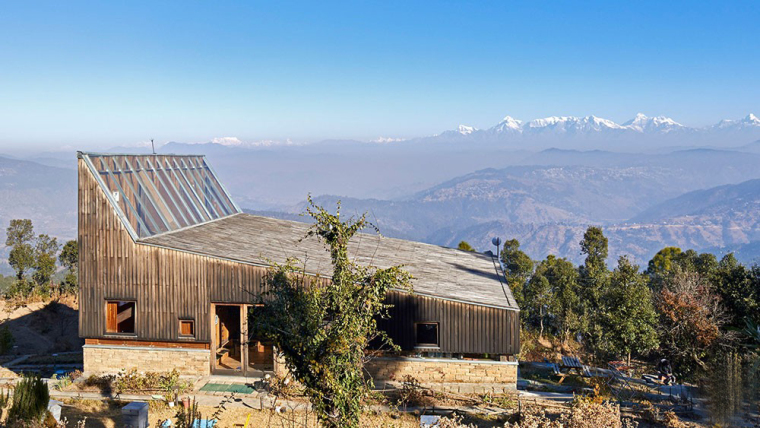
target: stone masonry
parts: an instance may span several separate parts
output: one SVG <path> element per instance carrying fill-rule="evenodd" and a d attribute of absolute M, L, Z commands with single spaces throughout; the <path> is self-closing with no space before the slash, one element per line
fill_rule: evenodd
<path fill-rule="evenodd" d="M 396 386 L 405 380 L 406 375 L 411 376 L 419 382 L 421 386 L 436 390 L 463 393 L 504 393 L 516 390 L 518 362 L 471 360 L 418 358 L 382 358 L 372 359 L 365 367 L 378 387 L 383 385 Z"/>
<path fill-rule="evenodd" d="M 84 371 L 88 373 L 117 373 L 123 369 L 127 370 L 134 369 L 143 372 L 151 371 L 156 372 L 164 372 L 176 369 L 183 375 L 205 376 L 210 374 L 210 351 L 201 349 L 166 348 L 150 347 L 139 347 L 112 345 L 83 345 Z"/>

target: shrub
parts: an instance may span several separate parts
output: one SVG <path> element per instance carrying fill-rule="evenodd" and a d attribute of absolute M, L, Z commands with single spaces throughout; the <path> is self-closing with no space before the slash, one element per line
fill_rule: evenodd
<path fill-rule="evenodd" d="M 15 387 L 12 403 L 9 413 L 9 420 L 14 421 L 40 421 L 47 415 L 47 408 L 49 401 L 49 393 L 48 388 L 39 375 L 31 375 L 25 374 L 21 381 Z"/>
<path fill-rule="evenodd" d="M 179 378 L 179 372 L 175 369 L 167 373 L 147 372 L 143 374 L 139 373 L 135 368 L 128 371 L 123 370 L 113 379 L 112 384 L 114 391 L 120 394 L 129 391 L 139 392 L 160 390 L 166 393 L 171 393 L 175 391 L 182 393 L 191 388 L 192 384 Z"/>
<path fill-rule="evenodd" d="M 3 325 L 0 329 L 0 354 L 4 355 L 11 351 L 13 347 L 15 340 L 12 334 L 8 325 Z"/>

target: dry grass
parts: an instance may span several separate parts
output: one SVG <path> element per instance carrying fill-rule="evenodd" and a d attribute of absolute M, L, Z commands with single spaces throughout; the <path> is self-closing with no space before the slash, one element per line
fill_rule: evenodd
<path fill-rule="evenodd" d="M 248 428 L 269 427 L 279 427 L 283 428 L 298 427 L 317 428 L 316 419 L 313 413 L 286 410 L 281 413 L 270 410 L 256 410 L 240 406 L 228 407 L 219 414 L 217 428 L 232 428 L 244 425 L 248 419 Z M 114 401 L 76 400 L 66 400 L 62 413 L 71 427 L 86 417 L 86 428 L 115 428 L 123 426 L 121 415 L 121 409 L 126 403 Z M 419 416 L 410 413 L 368 411 L 362 415 L 361 427 L 374 428 L 419 428 Z M 149 411 L 149 418 L 152 428 L 160 421 L 174 418 L 177 408 L 170 408 L 164 403 L 152 402 Z M 503 427 L 504 421 L 492 416 L 471 416 L 462 417 L 462 422 L 481 428 Z M 199 406 L 199 410 L 205 419 L 216 413 L 217 408 L 209 406 Z"/>

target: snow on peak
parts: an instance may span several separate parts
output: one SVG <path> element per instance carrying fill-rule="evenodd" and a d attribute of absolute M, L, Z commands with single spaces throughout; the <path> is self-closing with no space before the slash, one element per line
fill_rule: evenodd
<path fill-rule="evenodd" d="M 742 119 L 736 120 L 726 119 L 722 120 L 717 124 L 713 126 L 713 128 L 720 129 L 732 130 L 737 130 L 749 128 L 752 129 L 756 127 L 760 127 L 760 119 L 756 116 L 751 113 Z"/>
<path fill-rule="evenodd" d="M 471 126 L 463 125 L 459 125 L 457 129 L 457 132 L 462 135 L 469 135 L 478 130 L 477 129 Z"/>
<path fill-rule="evenodd" d="M 649 131 L 660 132 L 669 132 L 678 129 L 686 128 L 681 124 L 668 117 L 663 116 L 649 117 L 639 112 L 633 119 L 625 123 L 623 127 L 641 132 Z"/>
<path fill-rule="evenodd" d="M 585 117 L 563 116 L 554 116 L 538 119 L 534 119 L 526 124 L 526 128 L 530 130 L 539 131 L 550 130 L 554 132 L 575 132 L 600 131 L 610 129 L 619 129 L 623 127 L 610 120 L 591 115 Z"/>
<path fill-rule="evenodd" d="M 405 141 L 405 139 L 403 138 L 383 137 L 379 137 L 377 138 L 369 141 L 372 143 L 376 143 L 383 144 L 396 142 Z"/>
<path fill-rule="evenodd" d="M 520 120 L 515 119 L 510 116 L 505 116 L 499 123 L 492 128 L 495 132 L 521 132 L 522 128 L 523 122 Z"/>
<path fill-rule="evenodd" d="M 243 145 L 243 143 L 239 138 L 235 137 L 217 137 L 212 140 L 211 143 L 226 146 L 239 146 Z"/>

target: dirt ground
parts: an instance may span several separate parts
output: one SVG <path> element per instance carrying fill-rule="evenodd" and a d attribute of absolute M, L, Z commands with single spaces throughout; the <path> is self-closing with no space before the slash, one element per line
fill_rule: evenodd
<path fill-rule="evenodd" d="M 248 420 L 248 428 L 265 427 L 302 427 L 304 422 L 308 422 L 308 427 L 316 427 L 316 422 L 313 415 L 307 415 L 302 412 L 287 412 L 280 414 L 270 411 L 255 410 L 242 407 L 230 407 L 219 414 L 217 428 L 232 428 L 238 425 L 243 427 Z M 116 402 L 105 402 L 89 400 L 68 401 L 62 412 L 62 417 L 66 418 L 70 426 L 76 426 L 76 422 L 80 421 L 86 417 L 86 427 L 101 428 L 114 428 L 123 426 L 121 419 L 121 407 L 125 404 Z M 419 427 L 419 418 L 409 414 L 385 414 L 375 415 L 367 413 L 363 416 L 361 425 L 369 428 L 374 427 L 394 428 Z M 169 418 L 173 418 L 176 413 L 176 408 L 160 407 L 149 410 L 149 420 L 152 427 L 157 426 L 158 422 Z M 216 408 L 205 406 L 199 406 L 199 410 L 204 418 L 214 414 Z"/>
<path fill-rule="evenodd" d="M 81 350 L 84 341 L 78 337 L 78 304 L 74 296 L 65 296 L 59 299 L 39 302 L 33 302 L 17 307 L 4 299 L 0 299 L 0 321 L 9 327 L 14 339 L 14 346 L 12 354 L 47 354 Z"/>

